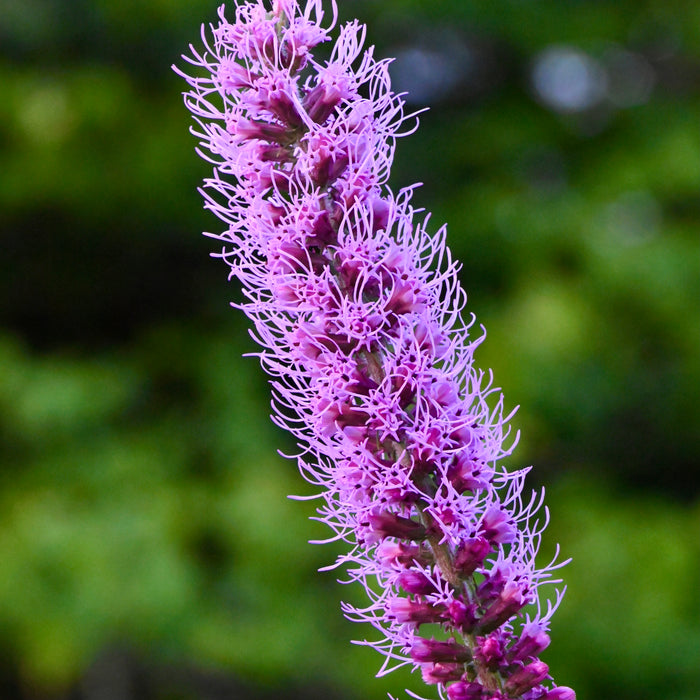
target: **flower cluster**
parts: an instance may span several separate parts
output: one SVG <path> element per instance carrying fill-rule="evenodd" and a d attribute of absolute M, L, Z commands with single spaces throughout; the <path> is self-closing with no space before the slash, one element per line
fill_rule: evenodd
<path fill-rule="evenodd" d="M 414 130 L 416 115 L 406 115 L 402 98 L 391 90 L 387 63 L 363 48 L 366 28 L 353 21 L 342 27 L 325 61 L 314 59 L 314 50 L 329 39 L 336 12 L 325 26 L 322 0 L 275 0 L 270 8 L 259 0 L 237 6 L 235 20 L 228 21 L 221 7 L 219 24 L 203 31 L 204 51 L 191 50 L 192 75 L 178 70 L 191 86 L 184 98 L 198 125 L 193 130 L 216 169 L 202 191 L 207 205 L 226 225 L 219 253 L 241 284 L 245 300 L 239 305 L 252 321 L 262 364 L 272 378 L 274 420 L 298 438 L 298 464 L 305 479 L 321 488 L 319 516 L 351 550 L 338 561 L 368 591 L 368 607 L 343 606 L 347 617 L 369 623 L 383 632 L 380 641 L 363 641 L 386 655 L 380 674 L 406 662 L 420 669 L 423 679 L 450 700 L 572 700 L 576 695 L 567 687 L 554 687 L 539 654 L 549 644 L 548 623 L 563 593 L 542 604 L 537 590 L 560 564 L 537 567 L 534 560 L 547 519 L 540 494 L 523 495 L 526 470 L 508 472 L 496 465 L 512 448 L 501 398 L 489 374 L 475 368 L 473 354 L 484 335 L 470 336 L 472 321 L 462 316 L 466 298 L 457 278 L 458 266 L 446 246 L 444 227 L 432 236 L 427 231 L 428 218 L 411 206 L 413 187 L 394 193 L 386 185 L 397 137 Z"/>

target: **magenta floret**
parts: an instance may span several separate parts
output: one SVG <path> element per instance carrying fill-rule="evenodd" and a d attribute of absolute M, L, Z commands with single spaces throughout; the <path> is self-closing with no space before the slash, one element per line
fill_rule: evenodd
<path fill-rule="evenodd" d="M 373 48 L 364 49 L 365 28 L 354 21 L 342 27 L 326 62 L 314 59 L 314 48 L 329 40 L 337 11 L 325 25 L 322 0 L 275 0 L 270 6 L 255 0 L 237 6 L 233 22 L 220 9 L 218 25 L 202 31 L 204 50 L 186 57 L 196 76 L 177 70 L 191 86 L 184 98 L 198 125 L 192 130 L 215 170 L 203 187 L 205 203 L 227 226 L 221 234 L 206 234 L 221 242 L 220 256 L 243 287 L 244 302 L 237 304 L 252 321 L 261 363 L 272 378 L 274 421 L 294 435 L 300 445 L 299 468 L 324 499 L 317 516 L 351 547 L 338 561 L 366 590 L 370 603 L 361 609 L 343 603 L 345 615 L 381 630 L 380 640 L 363 642 L 387 656 L 380 674 L 406 662 L 419 668 L 425 681 L 449 699 L 506 698 L 574 700 L 573 690 L 551 687 L 548 668 L 537 656 L 549 644 L 548 623 L 564 592 L 560 590 L 544 605 L 537 591 L 562 563 L 536 566 L 535 559 L 547 518 L 540 494 L 524 495 L 525 469 L 508 472 L 498 464 L 514 447 L 500 394 L 489 373 L 476 368 L 473 355 L 484 335 L 470 336 L 473 318 L 463 316 L 466 300 L 443 228 L 429 235 L 428 218 L 410 205 L 414 186 L 394 193 L 386 186 L 397 138 L 416 128 L 415 115 L 405 116 L 403 99 L 391 90 L 387 61 L 374 59 Z"/>

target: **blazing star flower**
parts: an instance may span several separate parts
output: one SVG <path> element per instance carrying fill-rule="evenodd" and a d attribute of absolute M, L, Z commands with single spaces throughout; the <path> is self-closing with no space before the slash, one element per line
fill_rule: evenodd
<path fill-rule="evenodd" d="M 224 223 L 219 253 L 241 285 L 245 301 L 237 305 L 251 319 L 262 365 L 271 377 L 275 422 L 292 433 L 300 446 L 298 462 L 302 475 L 321 490 L 318 516 L 350 550 L 336 561 L 367 591 L 368 606 L 342 605 L 348 618 L 369 623 L 382 633 L 378 641 L 362 641 L 387 657 L 380 674 L 409 663 L 446 699 L 574 700 L 572 689 L 552 686 L 547 666 L 537 657 L 549 644 L 548 625 L 564 591 L 542 604 L 538 590 L 561 564 L 554 561 L 540 568 L 534 563 L 548 515 L 540 494 L 524 495 L 525 469 L 509 472 L 497 465 L 513 448 L 502 398 L 489 373 L 476 368 L 473 355 L 484 335 L 470 336 L 474 318 L 464 316 L 466 296 L 458 280 L 458 267 L 446 245 L 445 227 L 430 235 L 427 218 L 410 205 L 415 186 L 393 193 L 387 185 L 396 138 L 412 131 L 418 123 L 391 88 L 387 60 L 375 60 L 372 48 L 364 49 L 365 27 L 353 21 L 341 27 L 326 61 L 313 56 L 336 22 L 336 7 L 326 25 L 322 0 L 275 0 L 269 8 L 260 0 L 238 5 L 230 22 L 221 7 L 218 24 L 202 30 L 203 52 L 191 47 L 192 75 L 175 68 L 190 84 L 184 100 L 198 123 L 193 132 L 215 169 L 203 188 L 205 203 Z"/>

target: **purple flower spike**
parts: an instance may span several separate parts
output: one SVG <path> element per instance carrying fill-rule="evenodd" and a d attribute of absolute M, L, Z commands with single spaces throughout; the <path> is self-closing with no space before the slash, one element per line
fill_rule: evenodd
<path fill-rule="evenodd" d="M 368 592 L 369 606 L 342 605 L 348 618 L 369 623 L 381 633 L 380 640 L 362 642 L 386 655 L 380 674 L 407 663 L 415 666 L 443 700 L 515 698 L 575 700 L 570 688 L 547 688 L 548 669 L 537 657 L 549 642 L 549 621 L 564 594 L 560 589 L 545 603 L 539 592 L 562 563 L 534 564 L 547 516 L 540 494 L 524 493 L 525 469 L 508 472 L 498 464 L 514 447 L 501 397 L 489 373 L 475 367 L 474 354 L 484 335 L 470 335 L 474 320 L 464 315 L 465 295 L 442 228 L 430 235 L 427 219 L 410 205 L 415 186 L 394 192 L 387 187 L 396 139 L 416 129 L 415 115 L 405 115 L 403 99 L 391 90 L 387 60 L 376 60 L 372 48 L 364 49 L 365 28 L 354 21 L 341 27 L 325 61 L 315 58 L 315 47 L 330 40 L 337 7 L 329 0 L 329 22 L 321 0 L 253 0 L 235 6 L 231 21 L 220 8 L 218 24 L 202 31 L 204 47 L 184 59 L 194 67 L 192 74 L 175 69 L 190 84 L 184 101 L 194 116 L 202 154 L 215 168 L 203 187 L 205 206 L 224 222 L 218 253 L 242 287 L 240 307 L 251 320 L 261 363 L 271 378 L 274 422 L 290 431 L 299 445 L 298 465 L 303 476 L 321 491 L 318 515 L 351 550 L 336 561 Z"/>

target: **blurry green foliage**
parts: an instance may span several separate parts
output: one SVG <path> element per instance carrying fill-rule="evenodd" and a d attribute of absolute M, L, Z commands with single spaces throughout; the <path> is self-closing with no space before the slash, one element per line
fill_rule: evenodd
<path fill-rule="evenodd" d="M 285 495 L 310 491 L 276 449 L 292 453 L 295 447 L 269 423 L 267 385 L 254 360 L 240 357 L 254 350 L 243 321 L 225 305 L 238 291 L 224 285 L 226 270 L 206 258 L 212 244 L 197 233 L 220 225 L 202 212 L 196 189 L 209 167 L 195 158 L 179 93 L 185 87 L 168 69 L 217 9 L 205 0 L 1 0 L 0 10 L 0 312 L 4 329 L 0 337 L 0 676 L 20 685 L 8 698 L 61 699 L 105 648 L 126 647 L 150 663 L 193 664 L 280 689 L 311 678 L 335 697 L 379 697 L 420 681 L 400 673 L 376 681 L 380 657 L 347 641 L 373 633 L 343 621 L 337 600 L 359 594 L 316 569 L 333 561 L 336 546 L 310 547 L 306 540 L 328 535 L 308 519 L 314 504 L 289 502 Z M 464 78 L 434 100 L 417 134 L 398 143 L 393 187 L 424 181 L 414 201 L 432 212 L 435 228 L 446 220 L 472 310 L 489 331 L 478 361 L 493 369 L 510 405 L 523 405 L 513 422 L 523 433 L 512 463 L 535 463 L 534 482 L 547 484 L 552 520 L 545 545 L 550 552 L 557 541 L 574 562 L 562 572 L 569 591 L 554 621 L 552 648 L 546 652 L 555 679 L 578 688 L 579 700 L 700 698 L 700 510 L 700 5 L 690 1 L 478 0 L 358 0 L 341 3 L 340 17 L 364 19 L 381 56 L 419 48 L 429 57 L 453 40 L 464 49 Z M 604 67 L 613 55 L 642 56 L 654 78 L 642 100 L 621 107 L 610 72 L 609 95 L 587 110 L 556 111 L 533 87 L 533 68 L 552 47 L 575 49 Z"/>

